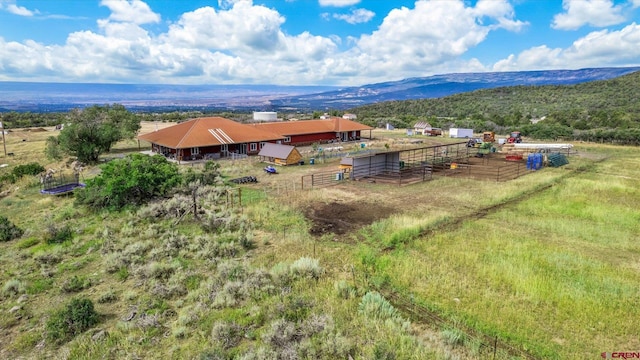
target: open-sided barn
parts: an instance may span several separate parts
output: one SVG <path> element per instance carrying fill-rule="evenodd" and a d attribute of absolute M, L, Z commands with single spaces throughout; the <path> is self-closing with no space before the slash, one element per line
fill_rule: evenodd
<path fill-rule="evenodd" d="M 448 168 L 453 162 L 467 162 L 469 157 L 469 150 L 466 146 L 466 142 L 454 143 L 422 147 L 411 149 L 387 151 L 351 157 L 351 180 L 367 180 L 381 182 L 391 182 L 401 184 L 407 184 L 431 179 L 433 170 Z"/>

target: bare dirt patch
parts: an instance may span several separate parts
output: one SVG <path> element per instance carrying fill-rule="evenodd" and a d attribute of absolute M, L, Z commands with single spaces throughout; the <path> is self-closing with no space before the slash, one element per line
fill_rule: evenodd
<path fill-rule="evenodd" d="M 332 233 L 338 235 L 342 235 L 353 231 L 370 224 L 391 214 L 394 210 L 393 208 L 378 204 L 354 203 L 346 203 L 334 201 L 328 203 L 321 203 L 313 204 L 305 210 L 305 216 L 311 221 L 313 225 L 310 230 L 311 235 L 321 236 L 327 233 Z"/>

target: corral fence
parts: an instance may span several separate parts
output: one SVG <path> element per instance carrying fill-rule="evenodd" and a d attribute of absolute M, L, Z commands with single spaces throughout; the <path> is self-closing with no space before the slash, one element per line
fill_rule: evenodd
<path fill-rule="evenodd" d="M 302 176 L 301 179 L 301 190 L 305 190 L 330 186 L 339 184 L 346 180 L 351 180 L 351 174 L 350 172 L 338 170 L 339 171 L 324 171 Z"/>
<path fill-rule="evenodd" d="M 454 323 L 443 318 L 434 311 L 423 305 L 404 297 L 390 289 L 380 289 L 380 293 L 397 308 L 408 315 L 410 319 L 416 321 L 437 326 L 443 329 L 454 329 L 459 333 L 464 335 L 465 339 L 477 344 L 477 358 L 482 359 L 512 358 L 532 360 L 538 360 L 538 358 L 525 350 L 518 348 L 495 336 L 488 335 L 459 323 Z"/>
<path fill-rule="evenodd" d="M 354 169 L 354 174 L 356 174 L 353 178 L 358 181 L 364 181 L 374 183 L 396 184 L 400 186 L 431 180 L 433 175 L 434 168 L 431 164 L 423 163 L 403 163 L 399 165 L 390 166 L 386 163 L 372 164 L 362 169 Z"/>
<path fill-rule="evenodd" d="M 323 171 L 301 176 L 299 179 L 273 181 L 268 183 L 263 183 L 258 187 L 236 187 L 228 189 L 226 196 L 227 205 L 231 207 L 236 207 L 248 204 L 253 204 L 265 201 L 270 198 L 279 197 L 280 201 L 286 203 L 287 201 L 294 202 L 296 198 L 296 194 L 305 191 L 337 185 L 351 180 L 351 172 L 336 170 L 334 171 Z"/>
<path fill-rule="evenodd" d="M 497 182 L 503 182 L 515 179 L 527 174 L 531 172 L 527 168 L 526 164 L 520 161 L 516 162 L 495 162 L 485 165 L 480 164 L 460 163 L 450 164 L 448 168 L 444 169 L 440 174 L 444 176 L 461 176 L 471 178 L 489 180 L 493 180 Z"/>

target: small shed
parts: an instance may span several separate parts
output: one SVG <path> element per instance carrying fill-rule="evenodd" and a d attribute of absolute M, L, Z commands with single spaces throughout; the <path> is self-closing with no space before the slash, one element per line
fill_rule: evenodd
<path fill-rule="evenodd" d="M 339 169 L 345 172 L 351 172 L 351 171 L 353 167 L 353 158 L 351 157 L 343 157 L 341 161 L 339 167 Z"/>
<path fill-rule="evenodd" d="M 290 165 L 299 164 L 302 159 L 300 152 L 294 146 L 288 145 L 269 143 L 265 143 L 258 155 L 261 161 L 278 165 Z"/>
<path fill-rule="evenodd" d="M 417 122 L 414 126 L 414 130 L 416 134 L 418 134 L 427 135 L 430 130 L 431 132 L 432 128 L 432 127 L 428 122 L 420 121 L 421 122 Z"/>

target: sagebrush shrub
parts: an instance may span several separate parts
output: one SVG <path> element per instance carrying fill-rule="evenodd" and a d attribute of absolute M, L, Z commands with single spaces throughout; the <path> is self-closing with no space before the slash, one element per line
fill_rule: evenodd
<path fill-rule="evenodd" d="M 118 297 L 116 293 L 110 290 L 105 293 L 102 294 L 97 300 L 98 303 L 110 303 L 118 300 Z"/>
<path fill-rule="evenodd" d="M 3 295 L 8 296 L 17 295 L 25 292 L 26 288 L 25 286 L 20 280 L 16 279 L 11 279 L 6 282 L 3 287 L 2 290 Z"/>
<path fill-rule="evenodd" d="M 62 291 L 69 293 L 78 292 L 90 287 L 91 283 L 90 279 L 87 279 L 83 277 L 76 276 L 72 276 L 64 281 L 61 287 Z"/>
<path fill-rule="evenodd" d="M 72 239 L 74 235 L 73 231 L 69 225 L 65 225 L 61 227 L 59 227 L 51 223 L 47 228 L 47 233 L 45 237 L 46 244 L 60 244 Z"/>
<path fill-rule="evenodd" d="M 441 336 L 443 340 L 447 345 L 454 346 L 461 345 L 463 344 L 465 339 L 465 335 L 464 333 L 457 329 L 452 328 L 448 328 L 441 331 Z"/>
<path fill-rule="evenodd" d="M 354 297 L 357 295 L 357 289 L 355 288 L 346 281 L 344 280 L 338 280 L 334 285 L 334 286 L 336 293 L 340 298 L 347 299 Z"/>
<path fill-rule="evenodd" d="M 217 268 L 218 275 L 221 279 L 234 281 L 238 280 L 240 281 L 245 279 L 248 273 L 247 267 L 242 263 L 234 261 L 224 261 L 219 264 Z"/>
<path fill-rule="evenodd" d="M 324 269 L 319 265 L 319 260 L 310 258 L 304 257 L 295 261 L 290 267 L 291 272 L 295 275 L 302 277 L 306 277 L 314 279 L 319 279 Z"/>
<path fill-rule="evenodd" d="M 241 281 L 230 281 L 225 283 L 221 290 L 215 294 L 215 297 L 213 305 L 216 307 L 232 307 L 236 306 L 246 299 L 247 296 L 246 291 Z"/>
<path fill-rule="evenodd" d="M 34 260 L 42 265 L 54 265 L 62 261 L 62 256 L 57 252 L 39 252 L 34 255 Z"/>
<path fill-rule="evenodd" d="M 288 321 L 284 319 L 278 319 L 273 322 L 270 327 L 263 335 L 263 340 L 267 343 L 276 348 L 284 348 L 290 345 L 298 340 L 298 336 L 295 324 Z"/>
<path fill-rule="evenodd" d="M 401 315 L 398 310 L 381 295 L 377 292 L 371 291 L 373 292 L 368 292 L 363 296 L 359 305 L 359 312 L 369 318 L 377 320 L 390 321 L 404 328 L 407 328 L 409 324 Z"/>
<path fill-rule="evenodd" d="M 273 280 L 271 274 L 263 270 L 258 269 L 252 272 L 248 275 L 244 282 L 244 286 L 247 292 L 253 299 L 257 300 L 266 295 L 271 295 L 275 293 L 275 288 Z"/>
<path fill-rule="evenodd" d="M 304 340 L 299 344 L 298 349 L 301 358 L 306 359 L 318 359 L 325 360 L 354 358 L 353 349 L 353 345 L 348 338 L 336 331 L 327 329 L 311 337 Z"/>
<path fill-rule="evenodd" d="M 219 321 L 213 325 L 212 332 L 212 340 L 220 345 L 224 350 L 229 349 L 238 345 L 242 339 L 244 335 L 244 329 L 237 324 L 232 322 L 230 323 Z"/>
<path fill-rule="evenodd" d="M 286 286 L 290 284 L 293 280 L 293 276 L 290 270 L 290 265 L 281 262 L 274 265 L 270 271 L 272 277 L 276 283 L 280 286 Z"/>
<path fill-rule="evenodd" d="M 170 264 L 156 262 L 152 262 L 145 266 L 141 267 L 137 272 L 140 277 L 144 279 L 160 279 L 165 280 L 169 279 L 176 269 Z"/>
<path fill-rule="evenodd" d="M 313 306 L 313 303 L 303 298 L 295 296 L 288 296 L 279 306 L 278 312 L 284 317 L 284 319 L 292 322 L 297 323 L 302 321 L 307 318 L 310 311 Z"/>

